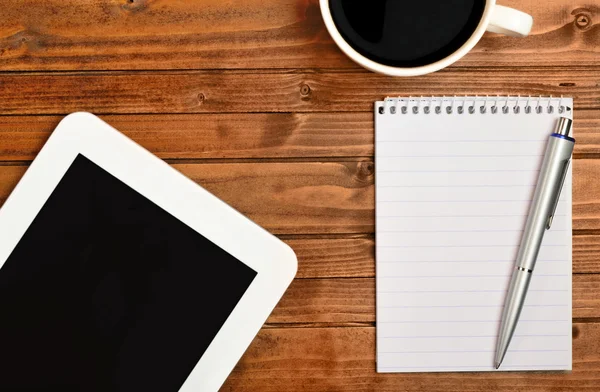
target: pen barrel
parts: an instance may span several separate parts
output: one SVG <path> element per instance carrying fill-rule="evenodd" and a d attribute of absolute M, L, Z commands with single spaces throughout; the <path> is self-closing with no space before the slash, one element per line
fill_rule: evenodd
<path fill-rule="evenodd" d="M 531 271 L 533 270 L 547 226 L 549 226 L 556 204 L 558 200 L 574 146 L 574 139 L 558 134 L 552 134 L 549 139 L 537 182 L 526 223 L 524 229 L 516 261 L 516 266 Z"/>
<path fill-rule="evenodd" d="M 496 354 L 495 361 L 497 365 L 502 362 L 512 338 L 524 304 L 532 274 L 528 272 L 517 268 L 513 271 L 502 314 L 502 321 L 496 345 Z"/>

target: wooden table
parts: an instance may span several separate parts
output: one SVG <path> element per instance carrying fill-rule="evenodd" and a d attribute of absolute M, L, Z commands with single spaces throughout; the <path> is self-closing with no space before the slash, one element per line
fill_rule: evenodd
<path fill-rule="evenodd" d="M 498 389 L 532 391 L 600 391 L 600 51 L 600 1 L 589 0 L 577 3 L 566 0 L 498 0 L 533 15 L 535 22 L 531 37 L 520 39 L 487 34 L 471 53 L 452 67 L 425 77 L 393 78 L 373 74 L 354 65 L 334 45 L 323 24 L 317 0 L 172 1 L 164 0 L 0 0 L 0 201 L 6 198 L 62 116 L 77 110 L 92 111 L 291 245 L 299 255 L 299 271 L 296 279 L 226 383 L 223 391 L 482 391 Z M 574 96 L 575 100 L 575 130 L 578 141 L 574 165 L 573 373 L 375 374 L 373 122 L 372 104 L 383 96 L 489 94 Z"/>

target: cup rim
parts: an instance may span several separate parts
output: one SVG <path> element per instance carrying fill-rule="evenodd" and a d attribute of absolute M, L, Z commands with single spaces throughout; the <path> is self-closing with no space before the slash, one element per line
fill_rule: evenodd
<path fill-rule="evenodd" d="M 330 35 L 338 47 L 352 60 L 363 67 L 371 71 L 392 76 L 418 76 L 434 72 L 446 67 L 457 61 L 469 52 L 479 41 L 485 32 L 490 20 L 492 11 L 497 0 L 486 0 L 485 8 L 479 23 L 467 41 L 455 51 L 442 59 L 426 65 L 415 67 L 400 67 L 385 65 L 370 59 L 361 54 L 348 44 L 339 31 L 333 20 L 329 5 L 329 0 L 320 0 L 320 4 L 321 14 Z"/>

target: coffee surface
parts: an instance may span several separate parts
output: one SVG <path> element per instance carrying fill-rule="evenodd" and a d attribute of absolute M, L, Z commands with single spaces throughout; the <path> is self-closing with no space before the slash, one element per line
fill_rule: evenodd
<path fill-rule="evenodd" d="M 419 0 L 415 1 L 397 0 L 371 0 L 367 1 L 347 0 L 330 0 L 331 13 L 338 30 L 349 45 L 362 55 L 381 64 L 400 67 L 417 67 L 433 63 L 450 55 L 462 46 L 471 36 L 478 26 L 485 8 L 485 0 Z"/>

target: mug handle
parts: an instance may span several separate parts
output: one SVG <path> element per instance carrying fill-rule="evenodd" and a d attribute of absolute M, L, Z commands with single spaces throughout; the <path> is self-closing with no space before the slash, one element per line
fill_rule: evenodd
<path fill-rule="evenodd" d="M 495 5 L 492 11 L 490 20 L 487 31 L 515 37 L 525 37 L 530 33 L 533 22 L 532 16 L 521 11 L 508 7 L 500 5 Z"/>

